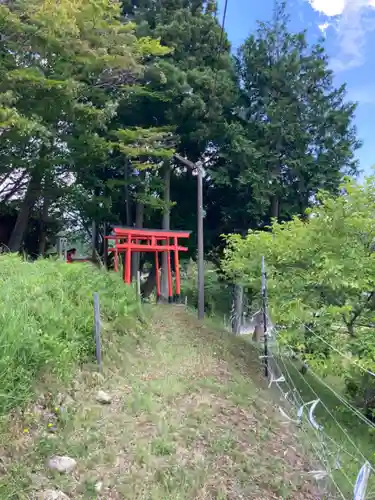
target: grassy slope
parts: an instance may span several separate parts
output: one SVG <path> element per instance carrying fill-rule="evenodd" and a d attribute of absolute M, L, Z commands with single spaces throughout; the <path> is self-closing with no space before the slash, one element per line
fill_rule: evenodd
<path fill-rule="evenodd" d="M 99 293 L 104 319 L 112 322 L 116 329 L 116 323 L 123 324 L 126 319 L 136 316 L 138 308 L 133 290 L 124 287 L 120 277 L 112 273 L 101 272 L 92 266 L 83 264 L 68 265 L 61 261 L 41 260 L 34 263 L 28 263 L 13 255 L 1 255 L 0 263 L 0 416 L 13 408 L 22 406 L 33 397 L 33 391 L 36 380 L 40 380 L 43 371 L 60 379 L 67 380 L 72 376 L 77 363 L 92 357 L 95 351 L 93 340 L 93 292 Z"/>
<path fill-rule="evenodd" d="M 259 372 L 259 361 L 247 343 L 209 327 L 198 324 L 194 318 L 178 307 L 154 309 L 150 326 L 144 327 L 141 337 L 113 335 L 108 327 L 105 336 L 105 369 L 103 378 L 96 376 L 93 367 L 87 366 L 78 374 L 67 402 L 55 409 L 56 399 L 44 403 L 18 417 L 14 416 L 8 435 L 2 435 L 3 473 L 0 477 L 0 498 L 40 498 L 41 491 L 53 487 L 61 489 L 72 498 L 179 500 L 206 499 L 315 499 L 328 497 L 320 494 L 305 472 L 311 470 L 304 452 L 297 443 L 294 429 L 281 424 Z M 44 461 L 54 453 L 72 455 L 78 462 L 77 470 L 71 476 L 57 476 L 46 470 Z M 95 402 L 95 394 L 99 387 L 106 390 L 114 397 L 111 406 L 102 406 Z M 57 433 L 47 433 L 45 416 L 51 406 Z M 94 485 L 99 481 L 104 482 L 102 491 L 98 496 Z"/>

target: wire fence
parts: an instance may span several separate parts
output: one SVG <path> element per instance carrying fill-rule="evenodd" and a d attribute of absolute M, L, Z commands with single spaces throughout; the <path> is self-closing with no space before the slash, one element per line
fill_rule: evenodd
<path fill-rule="evenodd" d="M 353 498 L 357 500 L 362 500 L 375 493 L 369 492 L 366 497 L 366 491 L 369 485 L 369 475 L 374 469 L 369 456 L 362 451 L 351 434 L 340 421 L 335 412 L 323 398 L 319 389 L 323 386 L 351 413 L 353 420 L 357 420 L 367 427 L 366 431 L 374 429 L 374 424 L 363 415 L 349 402 L 309 367 L 308 374 L 303 375 L 295 361 L 304 362 L 296 356 L 292 360 L 290 356 L 291 347 L 285 344 L 281 347 L 276 342 L 276 351 L 269 351 L 269 355 L 272 362 L 269 379 L 269 387 L 275 384 L 280 391 L 283 399 L 289 404 L 285 407 L 280 406 L 280 413 L 286 422 L 293 422 L 300 426 L 310 447 L 314 451 L 322 466 L 321 470 L 315 475 L 318 480 L 328 478 L 332 483 L 340 498 Z M 319 384 L 314 386 L 310 381 L 312 376 Z M 355 470 L 357 477 L 352 477 Z"/>
<path fill-rule="evenodd" d="M 290 344 L 286 343 L 281 331 L 273 324 L 268 311 L 266 270 L 262 265 L 262 303 L 260 309 L 251 314 L 246 309 L 246 302 L 240 308 L 234 299 L 229 326 L 238 325 L 236 333 L 252 335 L 252 340 L 256 340 L 260 353 L 259 357 L 268 378 L 268 390 L 277 391 L 280 398 L 279 411 L 283 423 L 296 425 L 300 430 L 308 454 L 315 457 L 318 468 L 308 472 L 330 492 L 328 498 L 363 500 L 375 499 L 375 469 L 373 464 L 375 441 L 375 423 L 367 417 L 346 398 L 345 393 L 328 378 L 318 373 L 318 369 L 307 366 L 305 362 Z M 301 325 L 313 336 L 325 345 L 341 359 L 371 377 L 375 377 L 375 373 L 364 367 L 357 361 L 333 345 L 307 325 Z M 253 332 L 262 323 L 262 336 L 256 339 Z M 356 439 L 360 434 L 361 440 Z"/>

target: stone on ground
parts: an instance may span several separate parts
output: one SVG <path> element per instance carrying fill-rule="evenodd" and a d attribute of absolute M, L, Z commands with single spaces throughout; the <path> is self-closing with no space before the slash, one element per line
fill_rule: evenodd
<path fill-rule="evenodd" d="M 48 467 L 53 470 L 55 470 L 61 473 L 69 473 L 73 471 L 77 464 L 77 463 L 74 459 L 67 456 L 54 456 L 49 459 L 48 463 Z"/>
<path fill-rule="evenodd" d="M 97 394 L 96 399 L 99 403 L 104 404 L 110 404 L 112 400 L 111 396 L 107 393 L 105 391 L 99 390 Z"/>
<path fill-rule="evenodd" d="M 102 491 L 103 487 L 103 483 L 102 481 L 98 481 L 95 485 L 95 490 L 98 494 L 99 493 Z"/>
<path fill-rule="evenodd" d="M 68 496 L 63 493 L 62 491 L 56 490 L 48 490 L 43 493 L 42 500 L 70 500 Z"/>

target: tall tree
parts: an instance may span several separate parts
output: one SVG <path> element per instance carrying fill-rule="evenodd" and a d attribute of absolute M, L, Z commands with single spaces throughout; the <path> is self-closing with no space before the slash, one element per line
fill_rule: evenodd
<path fill-rule="evenodd" d="M 345 85 L 335 89 L 332 72 L 328 66 L 328 59 L 322 43 L 309 47 L 306 40 L 306 33 L 291 33 L 288 26 L 289 20 L 283 0 L 276 5 L 273 19 L 266 23 L 260 23 L 257 32 L 249 37 L 240 49 L 237 58 L 238 77 L 241 86 L 243 103 L 239 112 L 245 123 L 246 134 L 256 149 L 252 171 L 260 173 L 249 180 L 246 170 L 239 175 L 239 182 L 251 182 L 260 197 L 260 207 L 268 206 L 268 217 L 287 218 L 296 213 L 303 213 L 320 187 L 332 192 L 336 191 L 343 174 L 354 174 L 358 171 L 354 154 L 359 145 L 353 123 L 355 104 L 347 102 Z"/>
<path fill-rule="evenodd" d="M 124 11 L 127 17 L 138 22 L 138 34 L 152 36 L 160 38 L 161 43 L 172 48 L 171 53 L 161 60 L 152 62 L 149 67 L 150 76 L 147 87 L 150 91 L 143 94 L 141 107 L 136 109 L 144 109 L 146 113 L 137 115 L 141 123 L 147 123 L 151 120 L 156 126 L 173 125 L 177 141 L 177 151 L 195 161 L 202 158 L 209 149 L 211 155 L 222 141 L 222 134 L 226 119 L 235 103 L 237 89 L 234 74 L 234 69 L 229 53 L 229 44 L 216 17 L 217 7 L 215 1 L 172 0 L 167 2 L 135 1 L 124 2 Z M 165 229 L 170 227 L 170 220 L 181 223 L 179 203 L 183 201 L 184 196 L 181 191 L 176 192 L 170 189 L 178 186 L 187 189 L 186 181 L 194 185 L 196 179 L 190 175 L 185 176 L 182 170 L 171 161 L 166 161 L 163 170 L 163 183 L 164 211 L 160 222 Z M 189 212 L 196 213 L 196 202 L 194 196 L 189 198 L 190 205 Z M 184 183 L 175 182 L 174 178 L 184 176 Z M 187 223 L 189 228 L 194 229 L 195 225 L 193 219 Z M 175 201 L 174 210 L 169 210 Z M 167 281 L 162 279 L 162 286 Z M 196 190 L 188 188 L 195 194 Z"/>
<path fill-rule="evenodd" d="M 104 0 L 100 2 L 63 0 L 56 4 L 47 0 L 38 0 L 32 4 L 24 0 L 0 5 L 0 22 L 2 37 L 0 71 L 1 77 L 0 94 L 3 105 L 0 112 L 2 130 L 0 147 L 4 158 L 7 151 L 8 159 L 1 168 L 12 168 L 13 149 L 23 139 L 26 148 L 33 151 L 22 166 L 27 172 L 29 182 L 9 244 L 11 250 L 16 251 L 20 248 L 30 212 L 41 195 L 42 185 L 47 176 L 53 178 L 57 169 L 65 164 L 67 174 L 72 173 L 72 157 L 74 149 L 80 144 L 99 146 L 98 136 L 116 111 L 117 103 L 116 91 L 120 86 L 131 83 L 142 74 L 142 59 L 153 53 L 163 54 L 165 50 L 158 43 L 146 38 L 136 38 L 131 24 L 123 24 L 120 19 L 120 5 L 117 1 Z"/>

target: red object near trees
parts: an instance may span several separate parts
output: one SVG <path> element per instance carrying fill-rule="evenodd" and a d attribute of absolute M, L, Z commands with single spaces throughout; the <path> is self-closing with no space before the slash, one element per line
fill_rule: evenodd
<path fill-rule="evenodd" d="M 187 231 L 158 230 L 131 228 L 115 227 L 112 234 L 104 238 L 115 242 L 114 248 L 107 248 L 105 258 L 107 258 L 109 252 L 114 252 L 114 268 L 117 273 L 118 269 L 118 262 L 119 254 L 125 253 L 124 279 L 124 283 L 131 284 L 131 258 L 132 252 L 155 252 L 156 276 L 157 299 L 160 296 L 159 255 L 162 252 L 167 252 L 168 271 L 168 292 L 169 300 L 172 301 L 173 297 L 173 289 L 171 265 L 171 252 L 174 252 L 175 279 L 176 285 L 176 297 L 178 298 L 181 292 L 180 283 L 179 252 L 189 250 L 179 244 L 179 238 L 189 238 L 191 232 Z"/>
<path fill-rule="evenodd" d="M 66 256 L 66 262 L 69 263 L 80 263 L 84 262 L 87 263 L 92 262 L 91 259 L 87 258 L 83 258 L 81 257 L 75 258 L 76 253 L 76 249 L 74 248 L 69 250 L 68 249 Z"/>
<path fill-rule="evenodd" d="M 71 249 L 67 251 L 67 255 L 66 259 L 67 263 L 72 263 L 73 261 L 73 257 L 76 253 L 76 249 L 74 248 L 72 249 Z"/>

